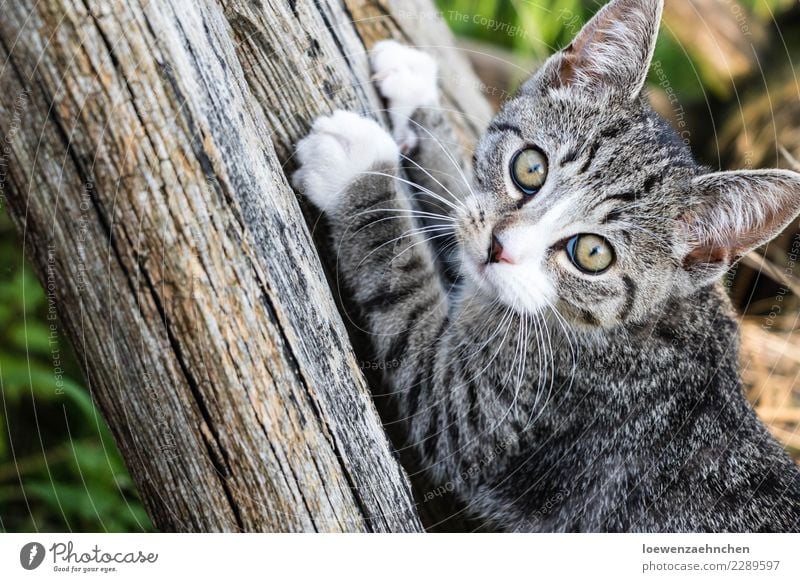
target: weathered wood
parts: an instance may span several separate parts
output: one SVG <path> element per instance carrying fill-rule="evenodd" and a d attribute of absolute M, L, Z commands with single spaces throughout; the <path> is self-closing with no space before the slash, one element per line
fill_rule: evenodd
<path fill-rule="evenodd" d="M 389 448 L 282 165 L 292 144 L 318 112 L 337 106 L 380 108 L 369 82 L 363 45 L 344 8 L 333 2 L 183 2 L 179 1 L 103 2 L 25 0 L 4 5 L 0 28 L 0 129 L 5 142 L 2 191 L 40 278 L 55 286 L 58 314 L 79 355 L 92 392 L 111 427 L 152 519 L 161 530 L 417 531 L 421 528 L 405 476 Z"/>
<path fill-rule="evenodd" d="M 255 100 L 263 110 L 279 159 L 290 168 L 293 145 L 306 134 L 313 118 L 337 108 L 345 108 L 385 119 L 384 105 L 371 84 L 367 50 L 378 40 L 393 37 L 425 50 L 434 56 L 440 64 L 439 82 L 442 92 L 442 104 L 467 148 L 471 146 L 493 114 L 481 91 L 481 84 L 473 72 L 464 53 L 457 48 L 445 23 L 429 0 L 321 0 L 311 3 L 220 0 L 225 9 L 239 57 Z"/>
<path fill-rule="evenodd" d="M 448 144 L 455 148 L 462 145 L 466 156 L 492 115 L 492 110 L 481 91 L 483 85 L 473 73 L 467 57 L 471 53 L 457 46 L 445 23 L 429 0 L 348 0 L 343 3 L 327 0 L 310 3 L 221 0 L 249 86 L 266 119 L 279 159 L 288 173 L 295 167 L 292 159 L 293 145 L 307 133 L 313 118 L 339 108 L 358 111 L 386 121 L 384 105 L 371 83 L 367 51 L 378 40 L 391 37 L 424 49 L 437 58 L 443 108 L 456 130 L 461 144 Z M 425 525 L 437 530 L 472 529 L 473 525 L 464 523 L 465 512 L 453 499 L 437 497 L 434 502 L 426 501 L 426 493 L 441 484 L 428 484 L 409 454 L 402 430 L 397 422 L 390 425 L 392 439 L 401 450 L 403 461 L 412 471 L 411 478 Z M 359 332 L 357 306 L 350 305 L 344 296 L 345 321 L 354 323 L 349 327 L 360 361 L 364 363 L 381 412 L 387 418 L 394 418 L 391 400 L 381 386 L 378 373 L 368 373 L 371 354 L 369 339 Z M 325 256 L 327 237 L 324 221 L 313 208 L 303 204 L 309 226 L 327 261 L 333 289 L 338 289 L 335 279 L 335 252 Z"/>

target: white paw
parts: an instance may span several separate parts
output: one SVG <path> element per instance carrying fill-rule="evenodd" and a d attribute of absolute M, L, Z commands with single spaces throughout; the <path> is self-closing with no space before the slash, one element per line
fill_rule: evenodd
<path fill-rule="evenodd" d="M 395 138 L 403 152 L 408 152 L 417 145 L 418 138 L 410 121 L 411 114 L 420 107 L 438 107 L 437 65 L 433 58 L 419 50 L 411 48 L 391 40 L 377 42 L 371 53 L 371 60 L 374 73 L 373 78 L 377 83 L 380 92 L 387 100 Z"/>
<path fill-rule="evenodd" d="M 318 207 L 327 213 L 336 210 L 349 184 L 361 174 L 377 167 L 382 163 L 386 165 L 397 163 L 399 156 L 398 148 L 392 137 L 375 121 L 347 111 L 336 111 L 331 115 L 318 118 L 313 124 L 311 133 L 297 144 L 296 157 L 300 166 L 291 179 L 294 185 Z"/>

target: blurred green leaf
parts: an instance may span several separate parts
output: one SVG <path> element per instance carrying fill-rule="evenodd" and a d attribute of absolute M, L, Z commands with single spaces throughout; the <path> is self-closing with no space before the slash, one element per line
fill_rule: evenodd
<path fill-rule="evenodd" d="M 707 88 L 704 82 L 704 78 L 689 55 L 670 34 L 662 33 L 659 37 L 654 55 L 652 66 L 649 73 L 649 80 L 652 85 L 659 86 L 666 91 L 672 92 L 679 97 L 681 102 L 687 102 L 703 100 L 707 97 Z"/>
<path fill-rule="evenodd" d="M 0 328 L 5 328 L 7 323 L 10 319 L 13 313 L 13 311 L 7 304 L 0 302 Z M 0 288 L 3 286 L 0 284 Z"/>
<path fill-rule="evenodd" d="M 107 495 L 99 489 L 94 489 L 94 495 L 90 496 L 85 487 L 73 483 L 54 481 L 54 482 L 34 480 L 27 480 L 25 484 L 26 493 L 35 499 L 42 501 L 56 511 L 71 515 L 81 519 L 94 520 L 100 518 L 93 502 L 98 496 L 101 500 L 107 500 Z"/>
<path fill-rule="evenodd" d="M 45 324 L 36 320 L 33 320 L 21 325 L 17 324 L 9 327 L 8 336 L 12 344 L 22 350 L 26 350 L 40 355 L 48 355 L 51 353 L 50 336 L 50 328 Z"/>
<path fill-rule="evenodd" d="M 51 344 L 51 321 L 47 316 L 47 298 L 32 269 L 24 263 L 22 250 L 7 216 L 0 210 L 0 387 L 4 404 L 0 418 L 0 528 L 10 531 L 113 531 L 117 532 L 151 530 L 152 525 L 136 495 L 133 484 L 106 424 L 98 412 L 87 389 L 75 379 L 77 367 L 66 340 L 61 335 Z M 9 432 L 14 442 L 13 456 L 8 440 Z M 24 491 L 19 484 L 18 471 L 22 476 Z"/>
<path fill-rule="evenodd" d="M 82 474 L 86 478 L 90 478 L 111 488 L 115 487 L 117 472 L 124 471 L 115 455 L 110 455 L 97 442 L 74 442 L 72 446 L 73 455 L 70 460 L 77 474 Z"/>
<path fill-rule="evenodd" d="M 797 4 L 796 0 L 740 0 L 740 3 L 746 7 L 754 14 L 763 20 L 770 20 L 775 16 L 782 14 Z"/>
<path fill-rule="evenodd" d="M 1 410 L 0 413 L 0 459 L 5 459 L 8 452 L 8 447 L 5 418 Z"/>

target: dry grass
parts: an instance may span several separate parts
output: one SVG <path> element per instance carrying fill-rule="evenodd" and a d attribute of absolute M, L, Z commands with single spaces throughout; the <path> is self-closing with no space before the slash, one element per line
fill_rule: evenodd
<path fill-rule="evenodd" d="M 742 346 L 741 353 L 742 373 L 748 398 L 754 406 L 759 416 L 768 426 L 777 439 L 784 444 L 795 459 L 800 461 L 800 327 L 798 323 L 799 314 L 779 318 L 747 317 L 742 324 Z"/>

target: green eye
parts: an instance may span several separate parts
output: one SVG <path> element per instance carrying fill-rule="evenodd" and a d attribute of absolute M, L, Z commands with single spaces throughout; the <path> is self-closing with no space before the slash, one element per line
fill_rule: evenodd
<path fill-rule="evenodd" d="M 615 260 L 615 254 L 613 249 L 606 239 L 594 234 L 582 234 L 574 237 L 567 242 L 566 251 L 572 262 L 578 269 L 588 274 L 598 275 L 608 270 Z"/>
<path fill-rule="evenodd" d="M 543 186 L 546 181 L 548 172 L 548 164 L 547 159 L 541 151 L 532 147 L 528 147 L 517 152 L 512 159 L 510 168 L 511 176 L 516 186 L 527 196 L 531 196 L 537 193 Z"/>

